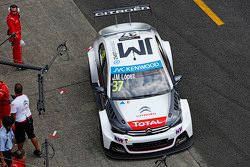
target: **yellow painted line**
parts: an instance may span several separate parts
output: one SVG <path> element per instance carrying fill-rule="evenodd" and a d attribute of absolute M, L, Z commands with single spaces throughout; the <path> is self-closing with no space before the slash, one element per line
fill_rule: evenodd
<path fill-rule="evenodd" d="M 194 0 L 194 1 L 207 15 L 219 26 L 223 25 L 224 23 L 209 7 L 201 0 Z"/>

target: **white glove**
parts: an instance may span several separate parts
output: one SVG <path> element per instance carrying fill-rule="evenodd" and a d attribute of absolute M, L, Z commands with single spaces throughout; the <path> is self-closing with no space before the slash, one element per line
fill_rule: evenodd
<path fill-rule="evenodd" d="M 20 44 L 21 46 L 25 46 L 25 42 L 22 40 L 20 40 Z"/>

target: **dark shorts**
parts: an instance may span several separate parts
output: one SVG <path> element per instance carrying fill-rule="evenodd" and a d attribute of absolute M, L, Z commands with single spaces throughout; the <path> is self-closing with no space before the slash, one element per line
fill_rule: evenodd
<path fill-rule="evenodd" d="M 31 139 L 35 137 L 36 137 L 34 133 L 33 121 L 32 117 L 30 118 L 24 122 L 20 123 L 19 122 L 15 122 L 15 134 L 16 142 L 18 143 L 22 143 L 24 142 L 26 138 L 25 139 L 25 134 L 27 134 L 28 138 Z"/>
<path fill-rule="evenodd" d="M 11 166 L 12 162 L 12 157 L 11 150 L 7 151 L 5 151 L 4 150 L 3 155 L 5 159 L 5 161 L 8 166 L 9 167 Z"/>

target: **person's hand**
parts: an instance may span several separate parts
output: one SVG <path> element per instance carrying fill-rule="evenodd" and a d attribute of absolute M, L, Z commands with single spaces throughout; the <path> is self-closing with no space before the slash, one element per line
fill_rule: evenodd
<path fill-rule="evenodd" d="M 4 167 L 8 167 L 8 166 L 5 161 L 3 162 L 2 162 L 1 166 Z"/>
<path fill-rule="evenodd" d="M 13 132 L 15 132 L 15 124 L 13 124 L 12 127 Z"/>
<path fill-rule="evenodd" d="M 16 97 L 16 95 L 11 95 L 12 99 L 14 100 Z"/>
<path fill-rule="evenodd" d="M 22 40 L 20 40 L 20 44 L 21 46 L 25 46 L 25 42 Z"/>
<path fill-rule="evenodd" d="M 12 38 L 15 38 L 16 36 L 16 32 L 13 32 L 11 35 Z"/>

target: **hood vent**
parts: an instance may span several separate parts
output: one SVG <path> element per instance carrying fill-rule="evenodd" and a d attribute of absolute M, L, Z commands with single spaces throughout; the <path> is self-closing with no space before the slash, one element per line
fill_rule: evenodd
<path fill-rule="evenodd" d="M 179 95 L 175 90 L 174 97 L 174 109 L 176 110 L 180 110 L 180 99 Z"/>
<path fill-rule="evenodd" d="M 111 119 L 116 119 L 116 116 L 111 105 L 109 101 L 108 101 L 106 105 L 106 110 L 108 114 L 108 116 L 109 114 Z"/>

